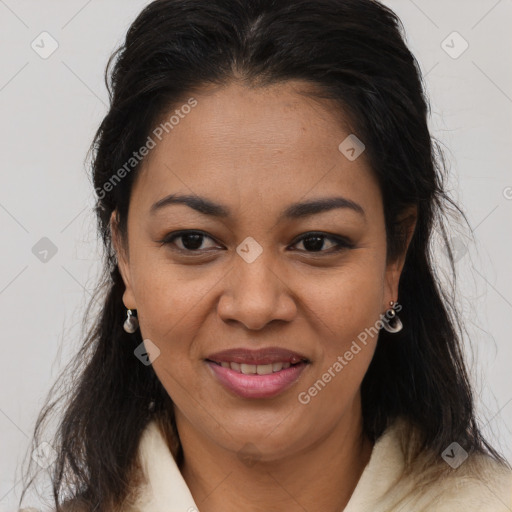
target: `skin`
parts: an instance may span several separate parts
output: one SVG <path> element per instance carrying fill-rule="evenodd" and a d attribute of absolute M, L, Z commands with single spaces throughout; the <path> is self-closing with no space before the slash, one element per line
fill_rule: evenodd
<path fill-rule="evenodd" d="M 405 254 L 387 263 L 384 217 L 380 188 L 363 155 L 350 162 L 337 147 L 349 135 L 339 118 L 340 112 L 329 100 L 313 100 L 297 92 L 307 84 L 289 82 L 264 88 L 250 89 L 238 84 L 205 89 L 194 95 L 199 103 L 151 151 L 134 183 L 129 211 L 127 243 L 119 236 L 113 214 L 112 229 L 120 268 L 126 287 L 123 299 L 126 308 L 137 310 L 142 336 L 157 345 L 161 354 L 152 362 L 156 374 L 174 402 L 177 425 L 185 457 L 181 471 L 201 512 L 262 511 L 340 511 L 345 507 L 370 456 L 373 444 L 362 434 L 360 386 L 375 349 L 376 336 L 307 404 L 299 403 L 298 394 L 307 390 L 345 353 L 363 330 L 372 327 L 396 297 Z M 260 348 L 278 345 L 306 355 L 311 362 L 294 385 L 273 399 L 244 399 L 231 394 L 216 379 L 204 360 L 211 353 L 234 347 Z M 348 208 L 339 208 L 297 219 L 279 221 L 279 213 L 294 202 L 341 195 L 364 208 L 364 216 Z M 185 205 L 169 205 L 152 215 L 148 212 L 154 203 L 171 193 L 199 195 L 224 205 L 233 212 L 228 218 L 215 218 L 200 213 Z M 166 235 L 185 228 L 207 232 L 199 249 L 183 254 L 178 251 L 192 245 L 181 237 L 166 245 L 159 243 Z M 319 251 L 298 237 L 314 230 L 348 238 L 354 246 L 333 252 L 337 242 L 326 237 Z M 264 249 L 258 258 L 249 264 L 235 250 L 250 235 Z"/>

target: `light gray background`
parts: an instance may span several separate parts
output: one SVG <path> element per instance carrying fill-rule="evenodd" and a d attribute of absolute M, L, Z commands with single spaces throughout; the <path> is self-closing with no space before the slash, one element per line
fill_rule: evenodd
<path fill-rule="evenodd" d="M 93 194 L 84 160 L 92 137 L 106 111 L 107 95 L 102 78 L 108 56 L 120 44 L 130 23 L 147 2 L 131 0 L 0 0 L 0 132 L 2 164 L 0 195 L 0 221 L 2 241 L 0 276 L 1 347 L 0 372 L 0 511 L 14 511 L 19 490 L 19 470 L 39 408 L 57 374 L 77 347 L 82 313 L 99 269 L 99 251 L 92 212 Z M 480 413 L 488 435 L 512 460 L 512 388 L 511 384 L 512 276 L 512 179 L 510 149 L 512 140 L 511 0 L 395 0 L 384 2 L 399 14 L 406 29 L 409 45 L 424 71 L 432 108 L 431 127 L 434 135 L 447 147 L 446 155 L 451 167 L 450 189 L 468 215 L 477 243 L 469 245 L 463 235 L 453 232 L 461 289 L 459 304 L 465 316 L 474 348 L 470 362 L 476 382 Z M 42 59 L 30 45 L 45 30 L 58 42 L 59 48 L 48 59 Z M 59 251 L 44 264 L 31 251 L 42 237 L 49 237 Z M 459 58 L 452 58 L 442 47 L 443 40 L 457 53 L 464 43 L 451 33 L 457 31 L 470 46 Z M 438 250 L 440 266 L 447 262 L 442 247 Z"/>

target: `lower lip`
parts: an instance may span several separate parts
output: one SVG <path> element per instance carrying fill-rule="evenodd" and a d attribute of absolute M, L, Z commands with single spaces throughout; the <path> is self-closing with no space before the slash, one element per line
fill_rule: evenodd
<path fill-rule="evenodd" d="M 247 375 L 219 365 L 210 361 L 206 361 L 212 370 L 214 374 L 226 388 L 242 398 L 270 398 L 276 396 L 288 388 L 297 381 L 308 363 L 300 363 L 270 374 L 265 375 L 251 374 Z"/>

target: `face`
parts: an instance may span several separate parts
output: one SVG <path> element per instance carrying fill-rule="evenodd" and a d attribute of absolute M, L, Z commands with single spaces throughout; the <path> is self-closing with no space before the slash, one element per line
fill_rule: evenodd
<path fill-rule="evenodd" d="M 127 251 L 117 242 L 119 265 L 126 287 L 123 299 L 126 307 L 137 311 L 142 337 L 158 347 L 160 354 L 153 362 L 155 372 L 175 404 L 178 428 L 188 429 L 217 446 L 237 453 L 247 442 L 256 445 L 261 458 L 279 457 L 311 446 L 342 422 L 360 414 L 360 385 L 373 355 L 377 337 L 361 334 L 375 326 L 391 300 L 396 300 L 402 261 L 387 262 L 384 215 L 380 188 L 363 155 L 351 161 L 337 148 L 349 135 L 340 122 L 339 111 L 327 100 L 315 101 L 298 93 L 300 82 L 292 82 L 253 90 L 235 84 L 193 95 L 198 104 L 163 135 L 144 162 L 133 188 L 129 210 Z M 189 196 L 197 202 L 188 204 L 178 196 Z M 242 349 L 224 356 L 215 354 L 232 349 Z M 332 199 L 330 208 L 320 206 L 325 199 Z M 314 202 L 309 207 L 292 206 Z"/>

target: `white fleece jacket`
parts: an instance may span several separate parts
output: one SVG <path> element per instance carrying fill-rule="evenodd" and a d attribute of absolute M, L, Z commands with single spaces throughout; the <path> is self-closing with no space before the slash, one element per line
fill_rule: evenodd
<path fill-rule="evenodd" d="M 342 512 L 512 512 L 512 471 L 499 465 L 487 456 L 472 455 L 455 469 L 442 462 L 447 473 L 426 488 L 418 486 L 418 474 L 402 474 L 404 458 L 400 443 L 404 423 L 397 421 L 380 436 L 373 448 L 370 459 L 347 505 Z M 137 497 L 135 502 L 122 508 L 122 512 L 201 512 L 200 504 L 196 504 L 159 428 L 155 422 L 150 422 L 144 431 L 138 449 L 138 453 L 146 483 L 137 489 Z M 90 512 L 70 501 L 64 509 L 70 512 Z M 475 476 L 474 469 L 479 466 L 487 477 L 485 481 Z M 405 495 L 406 501 L 395 505 Z M 321 512 L 314 509 L 307 512 Z M 454 454 L 449 450 L 448 455 Z"/>
<path fill-rule="evenodd" d="M 369 461 L 346 507 L 342 512 L 512 512 L 512 471 L 502 467 L 489 458 L 479 455 L 472 455 L 456 469 L 449 468 L 448 475 L 426 489 L 417 487 L 417 476 L 411 474 L 400 477 L 404 463 L 404 457 L 400 447 L 401 423 L 397 422 L 382 434 L 375 444 Z M 149 424 L 143 434 L 139 447 L 139 455 L 147 481 L 137 501 L 129 511 L 134 512 L 200 512 L 200 504 L 196 504 L 157 425 L 153 422 Z M 473 467 L 481 464 L 489 478 L 485 482 L 473 476 Z M 398 507 L 393 505 L 399 498 L 408 495 L 407 501 Z"/>

